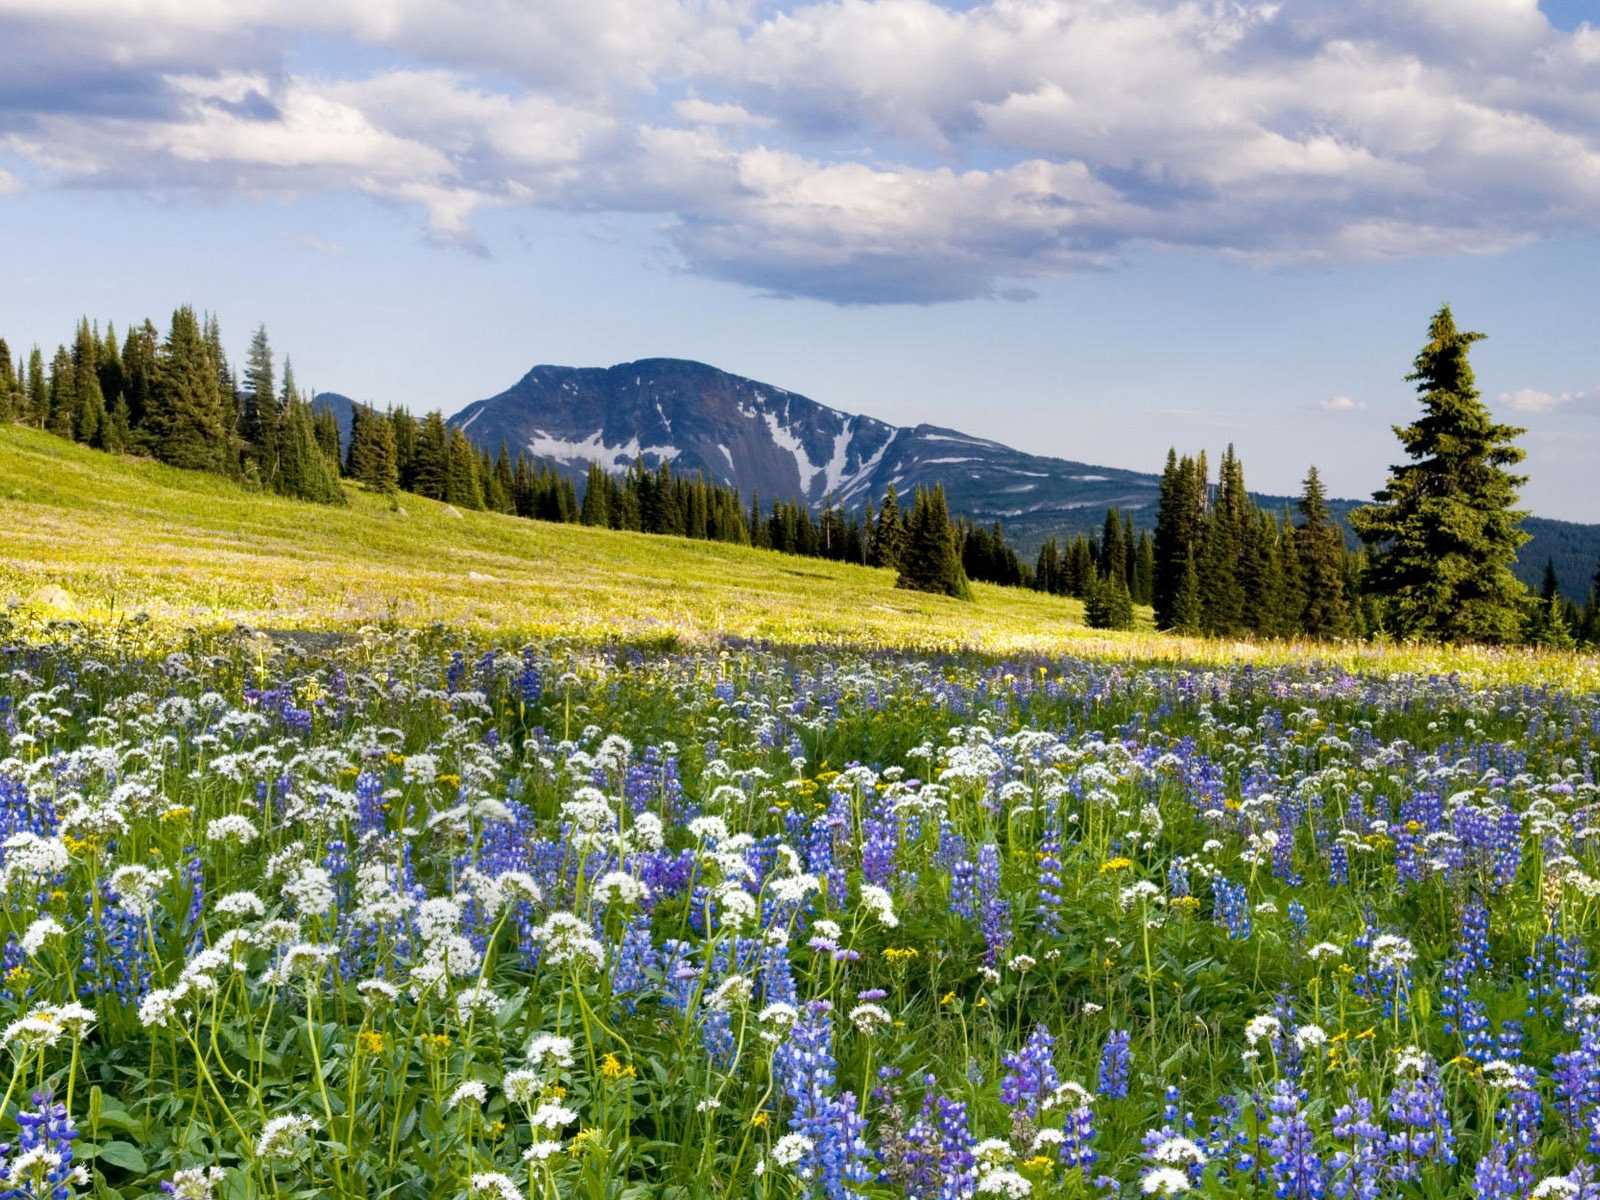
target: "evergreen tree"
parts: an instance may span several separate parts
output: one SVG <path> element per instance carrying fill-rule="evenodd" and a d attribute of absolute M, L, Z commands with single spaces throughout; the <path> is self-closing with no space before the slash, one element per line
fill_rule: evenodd
<path fill-rule="evenodd" d="M 1374 495 L 1375 504 L 1354 510 L 1349 518 L 1357 533 L 1374 550 L 1367 585 L 1382 597 L 1394 630 L 1402 636 L 1453 641 L 1504 642 L 1518 637 L 1526 589 L 1511 572 L 1517 549 L 1529 539 L 1519 526 L 1525 514 L 1513 507 L 1524 478 L 1506 470 L 1525 456 L 1512 440 L 1525 431 L 1493 422 L 1475 387 L 1467 351 L 1483 334 L 1458 331 L 1447 305 L 1432 318 L 1428 340 L 1407 379 L 1416 382 L 1425 414 L 1410 426 L 1394 428 L 1412 462 L 1393 467 L 1388 483 Z"/>
<path fill-rule="evenodd" d="M 12 421 L 17 407 L 17 398 L 20 392 L 18 387 L 10 349 L 4 338 L 0 338 L 0 423 Z"/>
<path fill-rule="evenodd" d="M 1206 525 L 1207 467 L 1203 453 L 1196 459 L 1180 458 L 1170 449 L 1161 480 L 1153 553 L 1152 601 L 1159 629 L 1178 629 L 1176 608 L 1191 558 L 1198 559 L 1203 549 L 1201 544 Z"/>
<path fill-rule="evenodd" d="M 59 346 L 52 360 L 50 375 L 47 431 L 59 437 L 73 440 L 76 430 L 76 411 L 77 403 L 75 375 L 71 355 L 65 346 Z"/>
<path fill-rule="evenodd" d="M 1600 647 L 1600 565 L 1597 566 L 1582 615 L 1580 630 L 1580 639 L 1586 647 Z"/>
<path fill-rule="evenodd" d="M 49 413 L 49 394 L 42 351 L 36 344 L 30 351 L 27 373 L 26 404 L 25 419 L 27 423 L 41 429 L 46 426 Z"/>
<path fill-rule="evenodd" d="M 103 401 L 109 413 L 116 401 L 125 391 L 126 383 L 121 360 L 121 352 L 113 325 L 108 322 L 105 334 L 100 344 L 97 356 L 97 368 L 98 380 Z"/>
<path fill-rule="evenodd" d="M 394 493 L 398 488 L 399 480 L 393 424 L 388 417 L 365 405 L 358 404 L 353 409 L 347 474 L 372 490 L 385 494 Z"/>
<path fill-rule="evenodd" d="M 918 488 L 909 525 L 896 583 L 897 587 L 942 594 L 962 599 L 970 599 L 970 590 L 958 555 L 944 491 L 940 484 L 930 488 Z"/>
<path fill-rule="evenodd" d="M 186 305 L 174 312 L 168 337 L 159 351 L 151 411 L 146 414 L 150 444 L 156 457 L 175 466 L 226 473 L 230 461 L 229 420 L 219 385 L 219 372 L 193 309 Z"/>
<path fill-rule="evenodd" d="M 1172 605 L 1170 630 L 1182 634 L 1194 634 L 1200 632 L 1203 613 L 1200 590 L 1200 580 L 1192 551 L 1185 560 L 1184 570 Z"/>
<path fill-rule="evenodd" d="M 879 511 L 877 524 L 871 540 L 870 565 L 900 569 L 907 549 L 908 531 L 900 510 L 895 485 L 891 482 L 888 487 L 884 501 Z"/>
<path fill-rule="evenodd" d="M 1210 634 L 1224 636 L 1239 632 L 1245 624 L 1245 587 L 1240 575 L 1247 542 L 1254 531 L 1253 507 L 1246 491 L 1242 467 L 1230 444 L 1220 463 L 1217 501 L 1206 521 L 1200 540 L 1199 563 L 1203 629 Z"/>
<path fill-rule="evenodd" d="M 444 501 L 460 508 L 479 510 L 484 508 L 482 482 L 480 478 L 481 466 L 470 442 L 460 430 L 452 427 L 448 435 Z"/>
<path fill-rule="evenodd" d="M 107 418 L 105 442 L 105 450 L 121 454 L 129 453 L 133 440 L 129 405 L 125 393 L 119 392 Z"/>
<path fill-rule="evenodd" d="M 317 439 L 314 419 L 309 404 L 293 390 L 292 371 L 285 365 L 286 401 L 283 408 L 280 435 L 278 482 L 279 491 L 286 496 L 321 503 L 343 504 L 347 501 L 339 485 L 336 471 Z"/>
<path fill-rule="evenodd" d="M 343 458 L 341 451 L 341 438 L 336 413 L 326 405 L 318 405 L 313 401 L 308 401 L 312 410 L 315 435 L 318 443 L 331 468 L 336 476 L 341 473 Z"/>
<path fill-rule="evenodd" d="M 72 427 L 77 440 L 97 448 L 104 448 L 106 409 L 99 378 L 100 339 L 86 317 L 80 320 L 71 352 L 72 368 Z"/>
<path fill-rule="evenodd" d="M 243 373 L 241 433 L 246 445 L 246 464 L 263 486 L 274 491 L 277 487 L 281 410 L 275 382 L 273 358 L 266 326 L 261 324 L 252 335 Z"/>
<path fill-rule="evenodd" d="M 417 434 L 411 490 L 424 497 L 439 500 L 445 498 L 450 443 L 448 433 L 441 413 L 435 409 L 422 419 Z"/>
<path fill-rule="evenodd" d="M 1574 646 L 1575 640 L 1561 597 L 1553 560 L 1547 560 L 1539 595 L 1529 610 L 1524 637 L 1528 644 L 1568 650 Z"/>
<path fill-rule="evenodd" d="M 580 519 L 582 525 L 605 528 L 609 526 L 609 514 L 608 493 L 610 480 L 598 462 L 591 462 L 587 476 Z"/>
<path fill-rule="evenodd" d="M 1306 634 L 1317 639 L 1348 638 L 1353 630 L 1344 569 L 1345 548 L 1342 534 L 1332 520 L 1318 471 L 1313 465 L 1308 469 L 1298 506 L 1301 522 L 1295 529 L 1295 540 L 1304 591 L 1305 601 L 1299 624 Z"/>
<path fill-rule="evenodd" d="M 145 453 L 154 453 L 154 424 L 150 415 L 156 404 L 154 397 L 157 385 L 160 335 L 153 323 L 147 320 L 137 327 L 130 327 L 125 337 L 122 355 L 124 393 L 128 406 L 130 426 L 133 431 L 133 448 Z"/>
<path fill-rule="evenodd" d="M 1303 616 L 1306 606 L 1304 575 L 1298 547 L 1298 536 L 1287 503 L 1277 522 L 1277 539 L 1279 550 L 1281 580 L 1278 599 L 1279 604 L 1274 623 L 1274 636 L 1291 639 L 1303 633 Z"/>
<path fill-rule="evenodd" d="M 1154 545 L 1147 531 L 1140 529 L 1136 552 L 1136 564 L 1134 573 L 1130 581 L 1130 590 L 1136 604 L 1148 605 L 1153 602 L 1155 569 Z"/>

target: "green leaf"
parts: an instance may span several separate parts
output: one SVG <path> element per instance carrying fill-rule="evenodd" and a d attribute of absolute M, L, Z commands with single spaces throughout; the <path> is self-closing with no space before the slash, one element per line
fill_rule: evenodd
<path fill-rule="evenodd" d="M 144 1173 L 148 1170 L 145 1158 L 135 1146 L 125 1142 L 115 1141 L 98 1148 L 97 1158 L 124 1170 L 140 1174 Z M 102 1114 L 103 1122 L 106 1114 Z"/>

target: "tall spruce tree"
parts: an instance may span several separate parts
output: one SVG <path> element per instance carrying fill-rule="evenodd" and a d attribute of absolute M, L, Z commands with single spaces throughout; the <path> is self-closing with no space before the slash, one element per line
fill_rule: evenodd
<path fill-rule="evenodd" d="M 365 405 L 358 404 L 353 407 L 347 474 L 372 490 L 389 495 L 397 490 L 399 481 L 393 424 L 388 417 Z"/>
<path fill-rule="evenodd" d="M 888 487 L 884 501 L 879 511 L 877 524 L 872 536 L 869 561 L 872 566 L 900 569 L 907 548 L 908 532 L 899 504 L 895 485 L 891 482 Z"/>
<path fill-rule="evenodd" d="M 1387 620 L 1400 636 L 1458 642 L 1507 642 L 1520 636 L 1527 589 L 1510 571 L 1518 548 L 1529 539 L 1519 526 L 1526 513 L 1514 508 L 1524 478 L 1505 469 L 1523 459 L 1525 453 L 1512 443 L 1524 430 L 1494 423 L 1474 384 L 1467 352 L 1484 334 L 1459 331 L 1447 304 L 1432 318 L 1428 339 L 1407 379 L 1416 383 L 1425 415 L 1395 432 L 1412 462 L 1394 466 L 1387 485 L 1374 494 L 1375 504 L 1353 510 L 1349 518 L 1358 535 L 1373 549 L 1366 585 L 1383 598 Z"/>
<path fill-rule="evenodd" d="M 229 441 L 231 396 L 226 408 L 219 383 L 220 373 L 194 310 L 186 305 L 174 312 L 169 333 L 159 352 L 151 412 L 145 414 L 154 456 L 175 466 L 226 473 L 232 456 Z"/>
<path fill-rule="evenodd" d="M 13 419 L 17 406 L 16 399 L 20 391 L 18 386 L 10 349 L 4 338 L 0 338 L 0 423 L 8 422 Z"/>
<path fill-rule="evenodd" d="M 42 351 L 36 344 L 30 351 L 27 373 L 26 402 L 24 420 L 29 424 L 38 428 L 45 428 L 49 413 L 49 392 Z"/>
<path fill-rule="evenodd" d="M 1333 522 L 1317 467 L 1311 466 L 1308 470 L 1298 508 L 1301 520 L 1294 530 L 1305 600 L 1300 624 L 1305 633 L 1313 638 L 1326 639 L 1349 637 L 1353 630 L 1349 600 L 1346 590 L 1343 535 Z"/>
<path fill-rule="evenodd" d="M 918 488 L 906 534 L 905 549 L 900 561 L 897 587 L 946 595 L 962 599 L 970 598 L 970 591 L 957 548 L 944 491 L 940 484 L 929 488 Z"/>
<path fill-rule="evenodd" d="M 241 433 L 246 445 L 246 465 L 265 488 L 277 490 L 281 412 L 276 386 L 273 357 L 267 330 L 263 323 L 252 335 L 242 376 Z"/>

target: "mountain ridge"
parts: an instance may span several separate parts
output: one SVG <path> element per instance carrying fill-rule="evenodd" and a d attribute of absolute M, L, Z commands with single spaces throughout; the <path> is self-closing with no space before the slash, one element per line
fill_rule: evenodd
<path fill-rule="evenodd" d="M 952 511 L 984 525 L 1002 522 L 1009 541 L 1030 559 L 1046 539 L 1099 529 L 1107 507 L 1120 507 L 1140 527 L 1154 527 L 1160 475 L 1024 452 L 996 441 L 932 424 L 902 426 L 833 408 L 800 393 L 691 360 L 657 357 L 596 368 L 537 364 L 505 391 L 467 405 L 447 420 L 481 447 L 495 453 L 500 446 L 551 462 L 580 484 L 592 462 L 617 473 L 641 459 L 652 468 L 669 459 L 677 472 L 698 472 L 764 501 L 801 499 L 816 506 L 829 499 L 851 510 L 880 502 L 891 481 L 903 497 L 919 485 L 944 484 Z M 1563 593 L 1582 599 L 1600 556 L 1600 526 L 1530 516 L 1524 526 L 1533 536 L 1518 562 L 1518 576 L 1536 587 L 1547 558 L 1555 561 Z M 325 392 L 316 399 L 335 408 L 347 429 L 349 399 Z M 1262 507 L 1277 509 L 1294 498 L 1253 492 Z M 1339 518 L 1366 501 L 1343 499 L 1329 502 Z"/>

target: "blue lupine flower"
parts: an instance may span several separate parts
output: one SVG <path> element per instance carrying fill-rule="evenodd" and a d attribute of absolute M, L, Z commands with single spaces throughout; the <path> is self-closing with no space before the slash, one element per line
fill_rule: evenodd
<path fill-rule="evenodd" d="M 1118 1099 L 1127 1097 L 1131 1064 L 1130 1035 L 1127 1031 L 1113 1029 L 1108 1035 L 1102 1047 L 1099 1069 L 1097 1090 L 1099 1094 L 1108 1098 Z"/>

